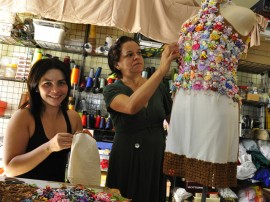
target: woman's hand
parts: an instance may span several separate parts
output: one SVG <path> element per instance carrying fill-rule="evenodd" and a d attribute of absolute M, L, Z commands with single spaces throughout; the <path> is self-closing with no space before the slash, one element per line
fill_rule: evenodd
<path fill-rule="evenodd" d="M 160 66 L 163 71 L 164 71 L 164 75 L 168 72 L 172 61 L 180 57 L 179 47 L 178 43 L 171 43 L 173 44 L 165 45 L 164 44 L 164 49 L 161 56 Z"/>
<path fill-rule="evenodd" d="M 52 152 L 54 152 L 69 148 L 70 148 L 72 143 L 73 137 L 73 135 L 69 133 L 58 133 L 47 143 L 49 143 L 48 150 Z"/>

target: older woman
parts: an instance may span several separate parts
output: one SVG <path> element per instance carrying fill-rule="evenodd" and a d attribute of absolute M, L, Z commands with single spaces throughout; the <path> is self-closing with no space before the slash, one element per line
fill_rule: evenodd
<path fill-rule="evenodd" d="M 118 82 L 108 85 L 103 91 L 107 108 L 113 121 L 115 132 L 114 142 L 110 156 L 107 180 L 106 185 L 111 188 L 118 188 L 124 197 L 131 198 L 133 202 L 164 201 L 165 195 L 165 183 L 162 169 L 163 157 L 165 146 L 165 138 L 163 124 L 164 119 L 168 119 L 171 111 L 172 101 L 167 89 L 162 82 L 163 78 L 168 71 L 172 60 L 179 57 L 178 45 L 176 43 L 171 45 L 166 45 L 161 57 L 160 67 L 155 72 L 148 80 L 142 77 L 142 72 L 144 68 L 144 62 L 138 42 L 129 37 L 122 35 L 110 49 L 108 55 L 108 61 L 111 71 L 117 74 Z"/>

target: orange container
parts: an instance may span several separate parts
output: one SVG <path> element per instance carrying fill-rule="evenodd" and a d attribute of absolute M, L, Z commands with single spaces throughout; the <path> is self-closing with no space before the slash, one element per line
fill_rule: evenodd
<path fill-rule="evenodd" d="M 7 102 L 1 101 L 0 99 L 0 116 L 4 116 L 6 108 L 7 108 Z"/>

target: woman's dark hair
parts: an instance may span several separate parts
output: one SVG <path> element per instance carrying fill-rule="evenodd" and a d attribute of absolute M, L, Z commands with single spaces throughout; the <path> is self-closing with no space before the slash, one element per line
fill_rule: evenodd
<path fill-rule="evenodd" d="M 108 54 L 108 64 L 113 74 L 114 72 L 117 76 L 117 78 L 122 78 L 122 74 L 121 71 L 116 68 L 117 62 L 119 62 L 121 54 L 122 46 L 124 43 L 132 41 L 138 44 L 139 46 L 138 42 L 134 39 L 130 37 L 126 36 L 121 36 L 121 37 L 117 39 L 117 40 L 110 48 Z"/>
<path fill-rule="evenodd" d="M 63 62 L 58 59 L 54 58 L 50 58 L 48 59 L 42 59 L 36 62 L 32 67 L 29 74 L 27 82 L 28 94 L 29 98 L 28 103 L 30 108 L 30 112 L 34 115 L 40 115 L 44 109 L 44 106 L 39 92 L 38 91 L 38 86 L 41 78 L 48 70 L 55 69 L 60 70 L 63 74 L 65 78 L 65 81 L 68 87 L 68 91 L 67 95 L 61 104 L 61 107 L 66 110 L 68 109 L 68 98 L 70 93 L 71 87 L 70 75 L 71 73 L 70 68 Z M 21 108 L 23 108 L 27 105 L 23 104 Z"/>

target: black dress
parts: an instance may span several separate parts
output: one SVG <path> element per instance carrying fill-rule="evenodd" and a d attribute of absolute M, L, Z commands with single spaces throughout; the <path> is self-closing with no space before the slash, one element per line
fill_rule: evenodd
<path fill-rule="evenodd" d="M 60 151 L 51 153 L 47 158 L 33 169 L 30 171 L 17 177 L 23 178 L 43 180 L 51 181 L 64 182 L 65 180 L 65 173 L 68 156 L 70 149 L 65 149 Z M 43 144 L 49 141 L 45 133 L 40 117 L 34 116 L 35 120 L 35 130 L 33 136 L 30 138 L 26 151 L 27 152 L 31 151 Z M 67 126 L 67 132 L 71 134 L 71 125 L 66 111 L 62 110 Z"/>
<path fill-rule="evenodd" d="M 162 170 L 163 158 L 165 146 L 165 135 L 163 126 L 163 122 L 166 116 L 170 114 L 171 111 L 172 101 L 168 90 L 162 82 L 156 91 L 149 101 L 147 107 L 142 109 L 136 115 L 129 115 L 117 112 L 111 109 L 109 106 L 114 97 L 120 94 L 124 94 L 129 96 L 134 92 L 129 87 L 124 85 L 122 81 L 119 82 L 106 86 L 103 92 L 107 108 L 113 121 L 115 132 L 115 136 L 114 141 L 110 155 L 108 173 L 106 182 L 106 186 L 110 188 L 116 188 L 120 190 L 121 194 L 125 197 L 132 199 L 133 202 L 154 202 L 164 201 L 165 197 L 165 179 Z"/>

